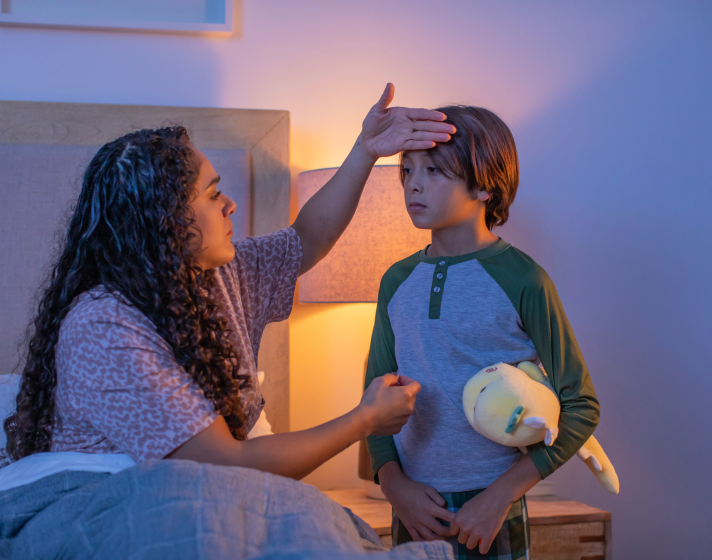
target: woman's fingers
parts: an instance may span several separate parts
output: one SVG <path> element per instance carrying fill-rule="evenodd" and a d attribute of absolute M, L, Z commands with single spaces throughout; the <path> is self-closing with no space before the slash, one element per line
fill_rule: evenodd
<path fill-rule="evenodd" d="M 417 109 L 405 108 L 405 115 L 412 120 L 435 121 L 445 121 L 447 117 L 445 114 L 438 111 L 430 110 L 421 108 Z"/>
<path fill-rule="evenodd" d="M 372 110 L 381 111 L 386 110 L 388 106 L 392 101 L 394 97 L 394 85 L 388 82 L 381 97 L 378 102 L 374 105 Z"/>
<path fill-rule="evenodd" d="M 409 138 L 412 140 L 425 141 L 446 142 L 450 140 L 451 136 L 450 134 L 444 133 L 421 131 L 413 131 Z"/>
<path fill-rule="evenodd" d="M 413 411 L 417 394 L 420 389 L 420 384 L 406 377 L 398 376 L 394 374 L 387 374 L 374 380 L 365 391 L 361 401 L 362 405 L 369 407 L 373 414 L 372 435 L 390 435 L 398 433 L 408 420 Z M 402 384 L 395 385 L 400 379 Z"/>
<path fill-rule="evenodd" d="M 386 386 L 391 386 L 396 385 L 399 381 L 399 375 L 394 373 L 383 374 L 379 379 L 382 379 L 383 384 Z"/>
<path fill-rule="evenodd" d="M 450 124 L 442 122 L 424 121 L 412 121 L 412 129 L 418 131 L 424 131 L 431 132 L 444 133 L 450 135 L 454 134 L 456 131 L 456 127 Z"/>
<path fill-rule="evenodd" d="M 422 150 L 426 150 L 435 147 L 436 143 L 435 141 L 425 141 L 407 140 L 403 145 L 402 150 L 409 151 Z"/>

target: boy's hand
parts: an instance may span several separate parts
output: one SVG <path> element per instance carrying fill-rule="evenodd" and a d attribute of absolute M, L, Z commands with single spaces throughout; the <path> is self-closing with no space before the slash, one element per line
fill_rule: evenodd
<path fill-rule="evenodd" d="M 486 554 L 497 534 L 501 529 L 512 503 L 495 490 L 489 488 L 468 501 L 458 510 L 450 527 L 451 535 L 458 535 L 458 541 L 469 549 L 474 549 L 479 545 L 480 554 Z"/>
<path fill-rule="evenodd" d="M 437 142 L 446 142 L 456 130 L 454 126 L 443 122 L 447 117 L 441 112 L 424 109 L 413 109 L 401 107 L 387 108 L 394 96 L 394 86 L 388 83 L 379 101 L 373 106 L 364 120 L 361 135 L 361 140 L 367 153 L 374 159 L 391 156 L 405 150 L 422 150 L 434 147 Z"/>
<path fill-rule="evenodd" d="M 378 473 L 382 489 L 399 518 L 415 541 L 431 541 L 450 537 L 450 529 L 439 522 L 438 518 L 451 522 L 456 515 L 443 507 L 446 503 L 434 488 L 412 480 L 404 474 L 397 463 L 393 461 L 382 466 Z"/>

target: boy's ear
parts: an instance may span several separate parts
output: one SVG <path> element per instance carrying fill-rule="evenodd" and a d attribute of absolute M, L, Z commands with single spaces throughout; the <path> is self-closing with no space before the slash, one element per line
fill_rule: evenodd
<path fill-rule="evenodd" d="M 477 199 L 483 202 L 487 201 L 490 197 L 490 193 L 489 193 L 484 190 L 479 190 L 477 193 Z"/>

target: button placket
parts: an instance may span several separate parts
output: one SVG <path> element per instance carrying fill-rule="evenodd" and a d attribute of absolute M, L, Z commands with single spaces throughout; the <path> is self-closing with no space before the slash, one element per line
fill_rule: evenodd
<path fill-rule="evenodd" d="M 436 265 L 433 274 L 431 289 L 429 311 L 429 319 L 439 319 L 443 294 L 444 290 L 444 286 L 447 276 L 447 271 L 449 263 L 447 259 L 441 259 Z"/>

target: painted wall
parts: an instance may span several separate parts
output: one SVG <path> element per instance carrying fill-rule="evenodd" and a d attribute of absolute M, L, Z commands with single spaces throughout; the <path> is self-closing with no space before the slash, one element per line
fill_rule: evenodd
<path fill-rule="evenodd" d="M 712 156 L 712 8 L 709 3 L 678 1 L 636 3 L 611 0 L 593 3 L 393 0 L 356 2 L 247 0 L 237 8 L 239 32 L 227 39 L 82 31 L 0 29 L 0 95 L 1 99 L 287 109 L 292 113 L 292 171 L 339 165 L 358 134 L 362 118 L 387 81 L 395 82 L 397 104 L 431 106 L 452 102 L 479 104 L 497 111 L 513 129 L 521 159 L 521 187 L 508 224 L 499 234 L 529 253 L 548 270 L 558 289 L 589 365 L 602 406 L 602 421 L 597 433 L 619 471 L 622 495 L 609 497 L 575 460 L 552 477 L 558 492 L 613 512 L 615 556 L 628 559 L 690 557 L 712 547 L 707 500 L 712 495 L 709 406 L 712 401 L 709 349 L 712 275 L 712 183 L 709 166 Z M 292 427 L 308 427 L 345 411 L 356 404 L 373 315 L 373 305 L 296 307 L 292 318 Z M 308 478 L 323 489 L 356 485 L 354 447 Z"/>

